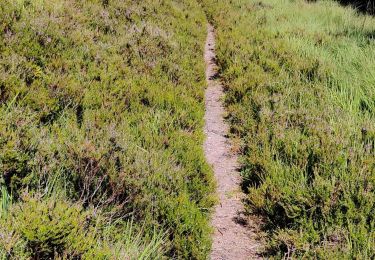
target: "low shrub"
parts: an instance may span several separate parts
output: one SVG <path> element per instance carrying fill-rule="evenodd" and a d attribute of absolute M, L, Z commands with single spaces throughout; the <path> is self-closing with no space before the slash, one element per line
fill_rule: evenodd
<path fill-rule="evenodd" d="M 22 258 L 43 259 L 61 258 L 68 259 L 90 259 L 94 258 L 99 259 L 117 258 L 130 259 L 148 259 L 162 256 L 162 235 L 155 233 L 152 238 L 143 237 L 141 231 L 136 229 L 130 221 L 122 227 L 115 223 L 111 223 L 110 219 L 106 219 L 95 209 L 84 209 L 81 204 L 68 202 L 63 199 L 29 197 L 31 198 L 23 198 L 23 202 L 15 204 L 8 209 L 9 215 L 0 219 L 0 229 L 2 233 L 0 241 L 0 253 L 2 257 L 16 259 Z"/>
<path fill-rule="evenodd" d="M 375 200 L 374 119 L 375 111 L 374 72 L 375 64 L 373 58 L 375 51 L 373 36 L 375 21 L 372 17 L 359 14 L 349 8 L 344 8 L 332 1 L 276 1 L 272 0 L 252 1 L 214 1 L 202 1 L 217 30 L 217 48 L 220 70 L 226 89 L 226 102 L 232 137 L 241 140 L 243 187 L 248 194 L 246 202 L 248 212 L 262 215 L 269 235 L 269 245 L 265 253 L 270 257 L 283 258 L 373 258 L 375 254 L 374 211 Z"/>
<path fill-rule="evenodd" d="M 209 210 L 213 203 L 212 192 L 214 187 L 210 170 L 205 161 L 202 149 L 204 104 L 204 62 L 202 58 L 206 31 L 206 20 L 203 12 L 195 0 L 182 1 L 62 0 L 3 0 L 0 4 L 0 182 L 12 196 L 15 204 L 21 203 L 31 213 L 34 209 L 42 215 L 39 221 L 51 224 L 51 230 L 27 229 L 38 225 L 37 221 L 26 222 L 22 240 L 28 245 L 28 254 L 47 258 L 54 254 L 75 254 L 74 250 L 65 246 L 70 233 L 61 233 L 61 229 L 75 233 L 76 225 L 85 217 L 85 211 L 72 209 L 77 222 L 51 222 L 43 209 L 50 207 L 42 201 L 28 206 L 29 201 L 21 201 L 26 192 L 31 198 L 36 194 L 63 197 L 66 201 L 56 200 L 56 208 L 51 209 L 58 219 L 70 219 L 64 209 L 77 203 L 85 209 L 98 208 L 103 215 L 110 215 L 113 221 L 133 221 L 144 227 L 144 237 L 151 236 L 155 230 L 168 233 L 164 238 L 164 254 L 170 257 L 204 259 L 210 248 L 210 229 L 208 223 Z"/>

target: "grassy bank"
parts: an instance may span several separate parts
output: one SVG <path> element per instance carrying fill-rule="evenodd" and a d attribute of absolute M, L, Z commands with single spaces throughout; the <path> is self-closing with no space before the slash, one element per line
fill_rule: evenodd
<path fill-rule="evenodd" d="M 211 194 L 213 187 L 210 170 L 205 162 L 202 149 L 203 135 L 202 130 L 203 120 L 204 64 L 202 55 L 206 31 L 205 14 L 194 0 L 183 1 L 57 0 L 23 0 L 15 1 L 5 0 L 0 2 L 0 164 L 2 195 L 0 253 L 7 258 L 31 257 L 38 258 L 64 257 L 101 258 L 138 258 L 167 256 L 204 259 L 210 247 L 209 228 L 207 218 L 208 210 L 212 204 Z"/>
<path fill-rule="evenodd" d="M 320 1 L 314 2 L 278 0 L 250 0 L 220 1 L 202 1 L 212 22 L 217 28 L 218 59 L 227 93 L 226 100 L 232 136 L 242 156 L 244 182 L 243 187 L 248 192 L 247 207 L 249 212 L 258 213 L 264 217 L 265 227 L 269 234 L 266 254 L 277 258 L 282 257 L 354 258 L 369 259 L 375 256 L 375 117 L 375 43 L 374 39 L 375 21 L 373 17 L 357 14 L 353 9 L 341 7 L 338 3 L 331 1 Z"/>

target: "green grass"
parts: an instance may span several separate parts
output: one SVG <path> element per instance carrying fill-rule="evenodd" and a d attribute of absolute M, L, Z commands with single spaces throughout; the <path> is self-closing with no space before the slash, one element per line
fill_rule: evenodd
<path fill-rule="evenodd" d="M 241 143 L 243 186 L 248 195 L 246 203 L 248 212 L 260 214 L 264 219 L 264 227 L 268 232 L 268 244 L 265 254 L 271 257 L 316 258 L 332 259 L 343 258 L 371 259 L 375 257 L 375 75 L 375 21 L 374 17 L 357 14 L 353 9 L 341 7 L 338 3 L 331 1 L 306 2 L 299 0 L 238 0 L 224 1 L 211 0 L 202 2 L 210 19 L 217 29 L 218 60 L 226 90 L 226 102 L 232 137 Z"/>
<path fill-rule="evenodd" d="M 132 258 L 156 254 L 170 257 L 204 259 L 210 249 L 210 228 L 208 224 L 209 210 L 213 203 L 212 192 L 214 187 L 210 168 L 205 162 L 202 149 L 204 104 L 203 95 L 205 86 L 203 52 L 206 30 L 206 17 L 195 0 L 182 1 L 62 0 L 2 0 L 0 4 L 0 160 L 1 184 L 12 197 L 12 204 L 7 208 L 8 216 L 0 222 L 0 227 L 10 240 L 0 240 L 1 251 L 7 258 L 34 257 L 83 257 L 113 258 L 120 255 Z M 88 244 L 83 243 L 82 234 L 87 234 Z M 133 221 L 133 231 L 129 231 L 128 221 Z"/>

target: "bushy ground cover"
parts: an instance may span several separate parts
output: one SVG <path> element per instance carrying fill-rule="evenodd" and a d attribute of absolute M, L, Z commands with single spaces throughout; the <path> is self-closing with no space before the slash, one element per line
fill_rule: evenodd
<path fill-rule="evenodd" d="M 213 185 L 210 169 L 205 162 L 202 149 L 203 135 L 202 131 L 203 121 L 204 64 L 202 56 L 206 30 L 206 17 L 196 1 L 147 0 L 143 1 L 115 0 L 2 0 L 0 4 L 0 165 L 2 193 L 0 251 L 5 258 L 93 258 L 141 259 L 149 257 L 158 258 L 162 256 L 204 259 L 210 248 L 210 229 L 207 221 L 209 210 L 213 203 L 212 195 Z"/>
<path fill-rule="evenodd" d="M 246 203 L 248 212 L 260 214 L 264 219 L 265 228 L 268 232 L 268 246 L 265 253 L 272 257 L 308 257 L 330 259 L 347 258 L 370 259 L 375 256 L 375 52 L 375 18 L 356 13 L 353 9 L 342 7 L 335 1 L 267 0 L 211 0 L 202 2 L 210 19 L 217 29 L 218 60 L 226 90 L 226 102 L 232 137 L 242 155 L 243 186 L 248 194 Z"/>

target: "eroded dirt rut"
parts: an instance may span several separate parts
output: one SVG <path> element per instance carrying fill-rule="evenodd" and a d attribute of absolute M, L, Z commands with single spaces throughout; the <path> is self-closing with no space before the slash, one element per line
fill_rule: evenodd
<path fill-rule="evenodd" d="M 240 176 L 238 170 L 237 156 L 231 152 L 231 145 L 227 137 L 228 127 L 224 119 L 224 115 L 225 111 L 222 103 L 223 91 L 223 86 L 217 78 L 217 69 L 215 51 L 215 35 L 214 28 L 209 24 L 205 50 L 206 76 L 208 86 L 206 90 L 205 97 L 206 114 L 205 115 L 205 128 L 206 140 L 204 146 L 205 154 L 208 162 L 212 165 L 218 186 L 217 191 L 220 202 L 216 207 L 211 223 L 215 230 L 213 237 L 213 246 L 211 255 L 211 259 L 255 259 L 260 258 L 257 253 L 260 247 L 255 230 L 257 225 L 247 217 L 243 215 L 244 208 L 241 199 L 243 195 L 240 188 Z"/>

